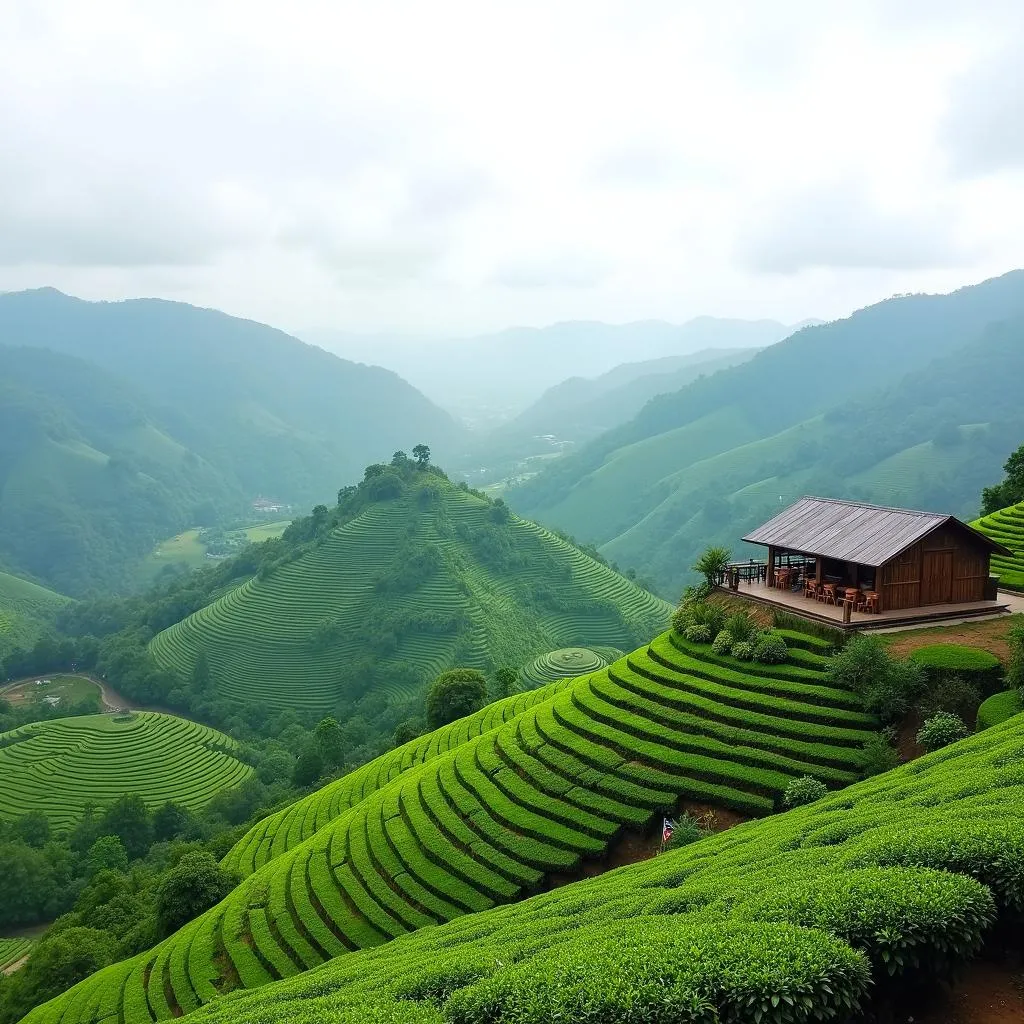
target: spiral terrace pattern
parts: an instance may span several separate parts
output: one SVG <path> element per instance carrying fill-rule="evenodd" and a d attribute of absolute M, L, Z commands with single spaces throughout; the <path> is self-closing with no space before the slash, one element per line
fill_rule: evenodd
<path fill-rule="evenodd" d="M 719 657 L 667 633 L 646 647 L 596 673 L 508 699 L 444 730 L 412 742 L 256 827 L 233 852 L 228 862 L 263 865 L 223 902 L 151 951 L 108 969 L 33 1016 L 33 1022 L 150 1021 L 187 1013 L 232 987 L 253 988 L 316 966 L 333 957 L 527 896 L 543 887 L 547 874 L 576 871 L 584 860 L 602 857 L 621 830 L 640 827 L 685 796 L 756 815 L 770 811 L 792 778 L 810 773 L 836 787 L 855 781 L 862 745 L 876 726 L 852 694 L 824 685 L 822 643 L 790 634 L 794 660 L 782 666 L 754 666 Z"/>
<path fill-rule="evenodd" d="M 401 636 L 396 652 L 379 656 L 380 665 L 401 664 L 415 667 L 423 681 L 456 664 L 485 668 L 492 657 L 499 664 L 521 664 L 543 651 L 570 644 L 629 646 L 665 627 L 671 606 L 536 524 L 514 516 L 502 530 L 515 556 L 512 567 L 492 570 L 477 556 L 464 534 L 490 523 L 490 504 L 453 487 L 446 490 L 434 506 L 424 507 L 412 498 L 374 504 L 307 553 L 263 579 L 251 579 L 157 636 L 150 648 L 159 663 L 188 677 L 200 650 L 205 651 L 217 690 L 225 697 L 259 701 L 268 707 L 329 711 L 338 700 L 345 670 L 366 648 L 359 631 L 384 607 L 402 613 L 461 618 L 465 625 L 455 632 L 434 632 L 415 626 Z M 382 597 L 376 585 L 411 530 L 418 544 L 435 546 L 445 565 L 412 592 Z M 338 638 L 320 649 L 312 640 L 316 631 L 327 619 L 341 624 Z M 402 701 L 417 696 L 415 684 L 383 686 L 385 694 Z M 540 590 L 549 597 L 524 616 L 520 608 Z"/>
<path fill-rule="evenodd" d="M 108 805 L 126 793 L 138 793 L 151 808 L 172 800 L 193 810 L 202 807 L 220 791 L 240 783 L 251 774 L 252 768 L 233 757 L 237 742 L 213 729 L 178 717 L 152 712 L 140 712 L 127 716 L 96 715 L 33 723 L 0 735 L 0 816 L 15 817 L 37 809 L 45 812 L 54 828 L 71 827 L 81 816 L 87 804 Z"/>
<path fill-rule="evenodd" d="M 605 667 L 610 661 L 622 656 L 623 652 L 615 649 L 603 648 L 613 657 L 606 657 L 604 653 L 586 648 L 563 648 L 540 656 L 520 671 L 523 684 L 532 687 L 540 686 L 561 678 L 568 678 L 593 672 Z"/>
<path fill-rule="evenodd" d="M 1001 584 L 1024 590 L 1024 501 L 983 517 L 972 524 L 978 530 L 1010 549 L 1013 553 L 1012 557 L 993 555 L 991 559 L 991 567 L 993 572 L 999 575 Z"/>

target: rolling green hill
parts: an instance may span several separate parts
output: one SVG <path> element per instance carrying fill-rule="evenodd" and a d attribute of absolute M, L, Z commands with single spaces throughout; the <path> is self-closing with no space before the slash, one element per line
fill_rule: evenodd
<path fill-rule="evenodd" d="M 976 953 L 998 917 L 1006 933 L 1020 910 L 1024 812 L 1020 720 L 1011 720 L 922 759 L 785 814 L 748 823 L 660 857 L 411 935 L 373 950 L 345 953 L 336 939 L 330 946 L 343 954 L 320 970 L 218 1001 L 217 973 L 202 967 L 213 950 L 205 917 L 191 927 L 191 946 L 180 936 L 135 961 L 106 969 L 25 1018 L 28 1024 L 75 1024 L 118 1017 L 137 1023 L 169 1016 L 175 1002 L 188 1009 L 200 999 L 214 1002 L 195 1019 L 216 1024 L 324 1021 L 333 1024 L 463 1024 L 498 1020 L 516 1024 L 578 1017 L 583 1006 L 594 1020 L 730 1021 L 739 1024 L 841 1020 L 876 996 L 927 979 L 944 978 Z M 273 938 L 260 902 L 228 923 L 258 937 L 245 964 L 250 982 L 298 970 L 296 962 L 263 952 Z M 301 933 L 289 938 L 299 958 L 313 949 Z M 318 882 L 333 871 L 334 857 L 311 878 Z M 289 904 L 299 922 L 316 911 Z M 631 1017 L 622 1016 L 623 992 L 628 994 Z M 241 903 L 235 894 L 213 913 Z M 294 873 L 300 893 L 310 879 Z"/>
<path fill-rule="evenodd" d="M 434 475 L 407 469 L 404 481 L 392 473 L 381 477 L 397 496 L 362 500 L 376 484 L 371 476 L 357 496 L 356 513 L 308 545 L 293 546 L 285 557 L 160 634 L 150 647 L 159 663 L 189 678 L 201 650 L 206 655 L 216 693 L 223 697 L 261 703 L 268 708 L 301 708 L 323 711 L 373 690 L 399 702 L 417 696 L 425 682 L 449 666 L 516 667 L 555 647 L 604 645 L 628 649 L 665 626 L 670 607 L 554 534 Z"/>
<path fill-rule="evenodd" d="M 1010 549 L 1013 553 L 1013 557 L 994 555 L 991 560 L 992 571 L 999 575 L 1001 586 L 1024 590 L 1024 501 L 985 516 L 972 523 L 974 527 Z"/>
<path fill-rule="evenodd" d="M 68 603 L 68 599 L 57 593 L 12 575 L 0 571 L 0 662 L 12 649 L 30 647 L 43 631 L 53 626 L 57 613 Z"/>
<path fill-rule="evenodd" d="M 802 494 L 813 493 L 944 511 L 973 519 L 977 495 L 1024 431 L 1018 383 L 1024 376 L 1024 273 L 1017 272 L 947 296 L 916 296 L 890 300 L 832 324 L 807 328 L 742 364 L 652 401 L 629 423 L 605 434 L 576 454 L 559 460 L 507 495 L 514 508 L 594 544 L 613 562 L 632 568 L 670 594 L 689 579 L 689 567 L 706 544 L 723 543 L 735 550 L 741 535 Z"/>
<path fill-rule="evenodd" d="M 211 728 L 169 715 L 140 711 L 129 715 L 101 715 L 37 722 L 0 735 L 0 815 L 11 818 L 36 810 L 44 812 L 56 828 L 72 827 L 89 803 L 102 807 L 127 793 L 139 794 L 152 809 L 172 800 L 193 810 L 202 807 L 220 791 L 243 782 L 253 770 L 235 758 L 236 742 Z"/>
<path fill-rule="evenodd" d="M 67 999 L 37 1011 L 29 1020 L 44 1021 L 67 1009 L 64 1024 L 122 1014 L 126 1020 L 166 1019 L 195 1009 L 233 987 L 253 988 L 322 964 L 325 960 L 528 896 L 558 879 L 601 863 L 619 836 L 673 810 L 680 799 L 706 801 L 757 816 L 773 809 L 792 778 L 811 773 L 839 788 L 858 778 L 862 743 L 875 725 L 852 694 L 823 685 L 824 642 L 790 633 L 792 659 L 772 668 L 715 657 L 707 645 L 691 645 L 675 634 L 666 634 L 604 670 L 512 698 L 392 752 L 256 826 L 229 855 L 228 864 L 253 872 L 227 899 L 148 953 L 102 972 Z"/>

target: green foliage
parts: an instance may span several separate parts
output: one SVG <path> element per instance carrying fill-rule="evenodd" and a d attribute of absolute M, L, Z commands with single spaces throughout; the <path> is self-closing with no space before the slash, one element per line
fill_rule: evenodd
<path fill-rule="evenodd" d="M 727 548 L 714 546 L 706 549 L 694 565 L 693 571 L 703 576 L 706 584 L 709 588 L 714 586 L 718 579 L 728 566 L 731 559 L 731 553 Z"/>
<path fill-rule="evenodd" d="M 300 753 L 295 763 L 292 774 L 292 785 L 301 788 L 307 788 L 319 780 L 323 774 L 325 765 L 321 753 L 314 745 Z"/>
<path fill-rule="evenodd" d="M 987 515 L 1024 501 L 1024 445 L 1020 445 L 1008 458 L 1003 467 L 1005 477 L 999 484 L 984 488 L 982 494 L 982 514 Z"/>
<path fill-rule="evenodd" d="M 998 659 L 990 652 L 979 648 L 950 644 L 935 644 L 916 649 L 910 655 L 910 660 L 922 668 L 933 690 L 945 682 L 958 679 L 973 685 L 980 693 L 986 696 L 999 689 L 1003 675 L 1003 669 Z"/>
<path fill-rule="evenodd" d="M 435 729 L 473 713 L 485 703 L 487 692 L 485 676 L 479 670 L 462 668 L 449 670 L 440 674 L 433 682 L 427 692 L 425 702 L 425 716 L 429 728 Z"/>
<path fill-rule="evenodd" d="M 169 935 L 226 897 L 239 881 L 237 875 L 222 869 L 211 855 L 205 852 L 187 853 L 162 879 L 156 898 L 156 910 L 157 920 L 162 934 Z"/>
<path fill-rule="evenodd" d="M 712 642 L 712 649 L 716 655 L 730 655 L 733 645 L 733 636 L 728 630 L 722 629 L 714 638 Z"/>
<path fill-rule="evenodd" d="M 1024 623 L 1018 623 L 1009 630 L 1007 637 L 1010 648 L 1010 657 L 1006 675 L 1006 681 L 1011 687 L 1015 687 L 1024 692 Z"/>
<path fill-rule="evenodd" d="M 673 830 L 669 840 L 665 847 L 666 852 L 675 851 L 700 840 L 712 834 L 711 830 L 706 827 L 703 821 L 688 813 L 685 812 L 672 822 Z"/>
<path fill-rule="evenodd" d="M 49 819 L 41 810 L 33 810 L 22 815 L 16 822 L 16 831 L 21 840 L 30 846 L 40 849 L 49 841 L 51 833 Z"/>
<path fill-rule="evenodd" d="M 507 667 L 499 667 L 495 673 L 496 687 L 496 698 L 501 699 L 507 697 L 516 689 L 518 682 L 518 673 L 515 669 Z"/>
<path fill-rule="evenodd" d="M 978 709 L 977 718 L 977 727 L 979 731 L 999 724 L 1008 718 L 1024 711 L 1024 704 L 1020 690 L 1015 689 L 1000 693 L 986 699 Z"/>
<path fill-rule="evenodd" d="M 712 642 L 712 633 L 708 626 L 701 624 L 695 624 L 685 628 L 684 634 L 687 640 L 692 643 L 707 644 Z"/>
<path fill-rule="evenodd" d="M 791 781 L 786 789 L 783 800 L 786 807 L 796 807 L 811 803 L 821 799 L 827 795 L 828 791 L 827 787 L 819 780 L 810 776 L 804 776 Z"/>
<path fill-rule="evenodd" d="M 924 722 L 916 737 L 917 742 L 928 751 L 934 751 L 966 737 L 968 733 L 967 727 L 959 716 L 953 713 L 941 711 L 933 715 Z"/>
<path fill-rule="evenodd" d="M 113 835 L 101 835 L 90 847 L 87 858 L 87 871 L 89 876 L 94 876 L 104 871 L 127 872 L 129 860 L 125 847 L 120 837 Z"/>
<path fill-rule="evenodd" d="M 938 712 L 953 712 L 965 721 L 975 720 L 983 696 L 977 687 L 957 675 L 947 678 L 942 678 L 936 685 L 932 686 L 921 700 L 919 707 L 922 714 L 927 718 Z"/>
<path fill-rule="evenodd" d="M 892 742 L 892 738 L 886 731 L 873 735 L 862 747 L 862 766 L 864 777 L 869 778 L 889 771 L 897 767 L 899 763 L 899 754 Z"/>
<path fill-rule="evenodd" d="M 901 720 L 926 689 L 924 671 L 915 663 L 892 658 L 879 638 L 862 635 L 855 637 L 831 659 L 827 673 L 830 684 L 851 690 L 861 696 L 868 710 L 878 715 L 886 725 Z"/>
<path fill-rule="evenodd" d="M 758 631 L 757 625 L 748 612 L 738 611 L 728 617 L 725 627 L 736 642 L 751 641 L 756 635 Z"/>
<path fill-rule="evenodd" d="M 623 652 L 607 648 L 600 651 L 587 648 L 566 648 L 542 655 L 526 666 L 521 673 L 524 684 L 530 687 L 541 686 L 558 679 L 571 678 L 600 670 Z"/>
<path fill-rule="evenodd" d="M 1005 508 L 1001 507 L 971 524 L 973 527 L 1009 549 L 1010 555 L 995 554 L 991 555 L 991 572 L 998 576 L 1000 586 L 1014 590 L 1024 590 L 1024 501 L 1020 501 Z"/>
<path fill-rule="evenodd" d="M 789 651 L 785 639 L 777 633 L 773 632 L 763 633 L 757 640 L 753 649 L 754 660 L 765 664 L 775 665 L 784 663 L 789 658 Z"/>
<path fill-rule="evenodd" d="M 732 649 L 732 656 L 738 660 L 748 662 L 754 660 L 754 645 L 747 641 L 740 641 L 733 644 Z"/>
<path fill-rule="evenodd" d="M 344 739 L 341 727 L 335 718 L 328 717 L 321 720 L 313 731 L 318 751 L 325 766 L 332 767 L 339 767 L 344 761 Z"/>

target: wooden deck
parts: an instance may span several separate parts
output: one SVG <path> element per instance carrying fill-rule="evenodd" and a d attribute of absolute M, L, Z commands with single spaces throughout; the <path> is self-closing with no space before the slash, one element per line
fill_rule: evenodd
<path fill-rule="evenodd" d="M 759 603 L 782 609 L 805 618 L 843 629 L 869 630 L 901 625 L 923 624 L 948 620 L 1005 614 L 1009 612 L 1008 604 L 999 600 L 957 604 L 944 604 L 897 610 L 875 614 L 853 611 L 850 623 L 844 623 L 842 605 L 835 606 L 804 597 L 802 591 L 797 592 L 768 587 L 763 583 L 740 582 L 737 595 Z M 722 587 L 724 593 L 734 593 Z"/>

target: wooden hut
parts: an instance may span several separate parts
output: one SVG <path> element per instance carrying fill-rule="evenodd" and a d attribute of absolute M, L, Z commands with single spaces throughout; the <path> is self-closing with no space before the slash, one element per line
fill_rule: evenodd
<path fill-rule="evenodd" d="M 807 496 L 742 539 L 768 548 L 767 580 L 774 580 L 777 561 L 798 556 L 819 587 L 827 582 L 876 592 L 879 612 L 947 604 L 963 604 L 996 599 L 989 568 L 990 555 L 1006 551 L 1001 545 L 952 516 Z"/>

